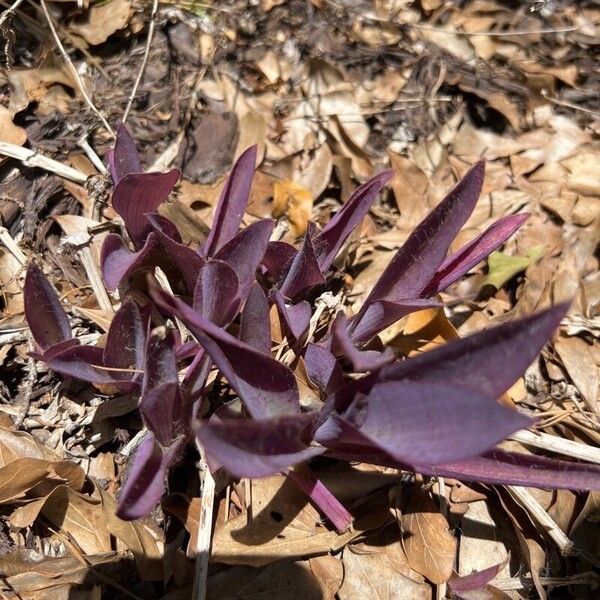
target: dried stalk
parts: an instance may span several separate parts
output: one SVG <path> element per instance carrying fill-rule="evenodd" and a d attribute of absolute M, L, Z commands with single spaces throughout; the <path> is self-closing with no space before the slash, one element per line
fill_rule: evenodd
<path fill-rule="evenodd" d="M 88 179 L 86 175 L 80 171 L 40 154 L 34 150 L 28 149 L 6 142 L 0 142 L 0 155 L 10 157 L 19 160 L 28 167 L 39 168 L 53 173 L 59 176 L 77 183 L 85 183 Z"/>
<path fill-rule="evenodd" d="M 207 579 L 211 547 L 211 540 L 214 500 L 215 488 L 214 479 L 207 464 L 203 447 L 197 442 L 198 450 L 200 454 L 200 461 L 199 468 L 201 480 L 201 499 L 199 523 L 197 535 L 196 554 L 196 565 L 192 597 L 193 600 L 205 600 L 207 588 Z"/>
<path fill-rule="evenodd" d="M 561 438 L 556 436 L 540 432 L 534 432 L 526 430 L 521 430 L 509 437 L 514 440 L 518 441 L 524 444 L 566 456 L 597 464 L 600 464 L 600 448 L 593 447 L 588 445 Z"/>
<path fill-rule="evenodd" d="M 114 139 L 116 136 L 114 132 L 103 115 L 95 105 L 89 96 L 78 72 L 67 53 L 59 37 L 55 26 L 46 4 L 45 0 L 40 0 L 40 5 L 43 11 L 52 35 L 57 47 L 73 76 L 85 101 L 91 109 L 98 117 L 107 131 Z"/>
<path fill-rule="evenodd" d="M 540 526 L 542 533 L 548 534 L 555 543 L 563 556 L 567 556 L 571 554 L 575 545 L 566 535 L 527 489 L 519 486 L 506 486 L 506 488 L 515 501 L 524 508 L 532 520 Z"/>
<path fill-rule="evenodd" d="M 13 239 L 8 230 L 4 227 L 0 227 L 0 243 L 4 245 L 18 262 L 24 267 L 27 263 L 27 258 L 18 246 L 14 239 Z"/>
<path fill-rule="evenodd" d="M 83 266 L 91 286 L 96 296 L 100 308 L 110 315 L 114 313 L 114 308 L 104 285 L 100 271 L 94 260 L 89 243 L 92 239 L 87 232 L 81 234 L 65 237 L 62 243 L 73 246 L 79 259 Z"/>
<path fill-rule="evenodd" d="M 140 68 L 132 90 L 122 119 L 122 123 L 125 124 L 129 115 L 140 84 L 148 62 L 155 27 L 157 11 L 158 11 L 158 0 L 153 0 L 152 9 L 145 48 L 142 63 Z"/>

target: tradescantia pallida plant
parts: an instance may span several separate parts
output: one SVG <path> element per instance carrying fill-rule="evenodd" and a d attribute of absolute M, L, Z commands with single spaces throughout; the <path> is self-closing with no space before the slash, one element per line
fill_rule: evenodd
<path fill-rule="evenodd" d="M 212 226 L 205 240 L 195 250 L 185 245 L 174 224 L 155 211 L 175 187 L 179 173 L 144 173 L 133 140 L 123 126 L 108 161 L 114 184 L 113 207 L 123 220 L 127 236 L 109 234 L 102 249 L 102 270 L 107 289 L 120 289 L 123 298 L 131 285 L 146 293 L 148 301 L 142 306 L 127 298 L 114 317 L 103 348 L 82 345 L 72 335 L 68 318 L 55 292 L 38 267 L 30 264 L 25 283 L 25 312 L 37 347 L 34 356 L 58 372 L 121 392 L 139 392 L 139 409 L 148 432 L 138 447 L 120 496 L 119 516 L 131 519 L 146 515 L 161 500 L 169 467 L 177 461 L 187 443 L 196 438 L 203 445 L 212 469 L 224 468 L 235 477 L 261 477 L 282 471 L 310 495 L 338 529 L 349 525 L 350 514 L 309 471 L 289 471 L 290 467 L 321 455 L 347 461 L 359 461 L 458 479 L 553 488 L 600 489 L 600 468 L 511 452 L 495 447 L 508 436 L 533 424 L 532 419 L 497 402 L 536 357 L 567 311 L 566 304 L 459 339 L 414 358 L 404 359 L 372 342 L 379 332 L 408 313 L 441 304 L 436 296 L 506 241 L 527 218 L 521 214 L 505 217 L 449 257 L 449 247 L 475 207 L 483 183 L 484 162 L 477 163 L 415 230 L 393 257 L 356 316 L 339 312 L 324 335 L 311 338 L 314 298 L 331 284 L 333 261 L 391 176 L 387 170 L 358 188 L 322 231 L 311 224 L 300 247 L 270 240 L 274 222 L 262 219 L 240 230 L 256 163 L 256 148 L 250 148 L 238 158 L 216 207 Z M 276 359 L 271 351 L 270 307 L 275 306 L 295 360 L 302 356 L 312 383 L 320 389 L 322 405 L 302 408 L 297 381 L 289 365 Z M 198 419 L 199 406 L 207 394 L 207 376 L 215 367 L 239 400 L 211 407 L 208 418 Z M 182 322 L 194 338 L 186 341 L 172 325 Z M 158 284 L 157 269 L 166 277 L 169 286 Z"/>

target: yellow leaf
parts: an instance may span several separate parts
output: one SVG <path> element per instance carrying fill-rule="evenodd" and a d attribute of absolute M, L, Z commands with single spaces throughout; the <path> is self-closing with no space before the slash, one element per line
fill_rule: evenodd
<path fill-rule="evenodd" d="M 293 232 L 296 236 L 303 235 L 306 231 L 308 222 L 311 218 L 313 199 L 310 191 L 304 187 L 291 181 L 287 180 L 282 182 L 276 182 L 274 186 L 273 209 L 273 216 L 280 217 L 286 214 L 290 222 Z"/>
<path fill-rule="evenodd" d="M 524 270 L 539 259 L 543 253 L 545 245 L 536 245 L 524 256 L 510 256 L 499 251 L 494 252 L 489 256 L 488 261 L 489 272 L 482 285 L 492 285 L 498 290 L 513 277 Z"/>

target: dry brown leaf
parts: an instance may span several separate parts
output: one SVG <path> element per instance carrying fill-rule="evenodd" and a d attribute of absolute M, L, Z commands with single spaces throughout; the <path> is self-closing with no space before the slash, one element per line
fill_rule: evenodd
<path fill-rule="evenodd" d="M 500 501 L 513 526 L 515 533 L 517 537 L 523 558 L 530 571 L 532 579 L 540 600 L 546 600 L 547 596 L 546 591 L 540 579 L 541 575 L 541 571 L 545 568 L 548 558 L 543 548 L 538 540 L 538 536 L 523 510 L 514 503 L 507 503 L 504 499 L 504 495 L 500 495 Z M 519 519 L 515 514 L 520 514 Z"/>
<path fill-rule="evenodd" d="M 96 45 L 104 43 L 110 35 L 127 26 L 132 12 L 130 0 L 109 0 L 108 2 L 94 3 L 87 11 L 84 19 L 78 19 L 69 23 L 69 29 L 86 40 L 91 45 Z"/>
<path fill-rule="evenodd" d="M 334 531 L 330 531 L 322 524 L 320 515 L 308 501 L 308 497 L 300 491 L 285 477 L 280 475 L 252 481 L 252 519 L 245 513 L 228 521 L 214 533 L 212 549 L 212 560 L 220 563 L 261 566 L 283 558 L 297 558 L 328 553 L 332 548 L 341 547 L 354 537 L 355 533 L 338 534 Z"/>
<path fill-rule="evenodd" d="M 162 505 L 163 509 L 176 516 L 183 525 L 190 536 L 187 546 L 186 555 L 191 558 L 196 555 L 197 541 L 201 504 L 201 499 L 197 497 L 190 499 L 186 496 L 182 494 L 172 494 L 162 499 Z"/>
<path fill-rule="evenodd" d="M 266 148 L 267 122 L 263 115 L 253 111 L 247 111 L 239 120 L 238 126 L 239 132 L 239 136 L 234 157 L 236 159 L 247 149 L 251 146 L 256 145 L 258 146 L 256 165 L 258 167 L 264 159 Z"/>
<path fill-rule="evenodd" d="M 395 201 L 401 216 L 401 221 L 403 228 L 411 230 L 424 218 L 431 209 L 427 195 L 430 179 L 420 168 L 407 158 L 388 151 L 391 167 L 394 171 L 394 175 L 390 183 L 394 194 Z"/>
<path fill-rule="evenodd" d="M 398 26 L 393 23 L 377 22 L 370 22 L 362 16 L 360 16 L 354 20 L 352 27 L 352 34 L 362 42 L 368 45 L 378 47 L 396 45 L 400 39 L 400 34 Z"/>
<path fill-rule="evenodd" d="M 142 579 L 153 581 L 162 579 L 163 534 L 157 532 L 156 527 L 150 527 L 150 522 L 145 519 L 133 521 L 125 521 L 116 516 L 117 503 L 115 499 L 98 486 L 96 491 L 100 494 L 107 528 L 134 556 Z"/>
<path fill-rule="evenodd" d="M 0 287 L 2 291 L 3 301 L 3 306 L 1 312 L 1 317 L 7 317 L 23 313 L 24 309 L 24 304 L 22 290 L 22 286 L 19 280 L 20 276 L 24 274 L 24 267 L 21 263 L 4 245 L 0 245 Z"/>
<path fill-rule="evenodd" d="M 27 140 L 27 134 L 25 130 L 13 123 L 11 112 L 4 106 L 0 106 L 0 141 L 22 146 Z"/>
<path fill-rule="evenodd" d="M 573 337 L 559 336 L 556 340 L 554 347 L 571 379 L 592 412 L 596 412 L 598 397 L 600 386 L 600 377 L 596 363 L 589 344 L 579 337 Z"/>
<path fill-rule="evenodd" d="M 232 112 L 217 113 L 213 112 L 204 116 L 197 125 L 188 135 L 188 141 L 183 160 L 183 176 L 190 181 L 207 185 L 211 185 L 225 175 L 231 167 L 236 151 L 239 138 L 239 123 L 238 116 Z M 219 144 L 215 144 L 215 140 L 219 140 Z"/>
<path fill-rule="evenodd" d="M 11 69 L 7 74 L 7 78 L 11 87 L 12 92 L 10 96 L 8 110 L 13 115 L 27 108 L 31 102 L 36 102 L 41 103 L 51 88 L 57 84 L 72 88 L 74 87 L 72 80 L 63 70 L 49 67 L 44 67 L 36 69 Z M 55 105 L 54 109 L 65 110 L 66 106 L 61 102 Z"/>
<path fill-rule="evenodd" d="M 475 59 L 475 53 L 472 45 L 466 37 L 458 35 L 450 30 L 446 31 L 440 27 L 435 29 L 422 29 L 418 30 L 419 34 L 421 38 L 432 43 L 441 48 L 450 54 L 468 63 Z"/>
<path fill-rule="evenodd" d="M 493 518 L 486 500 L 481 499 L 473 502 L 469 502 L 467 511 L 460 521 L 461 535 L 459 550 L 458 571 L 459 575 L 468 575 L 474 572 L 480 571 L 497 564 L 506 563 L 499 574 L 500 578 L 510 578 L 510 569 L 507 563 L 509 552 L 503 540 L 503 532 Z"/>
<path fill-rule="evenodd" d="M 13 526 L 22 528 L 31 526 L 40 514 L 59 532 L 68 533 L 86 555 L 108 552 L 112 549 L 110 535 L 100 500 L 78 493 L 67 486 L 63 485 L 57 487 L 45 497 L 30 503 L 15 510 L 10 517 L 10 521 Z"/>
<path fill-rule="evenodd" d="M 282 561 L 275 564 L 269 565 L 264 568 L 255 568 L 247 566 L 237 566 L 222 571 L 209 577 L 207 588 L 207 600 L 230 600 L 234 598 L 240 600 L 325 600 L 327 587 L 314 576 L 307 561 L 300 562 Z"/>
<path fill-rule="evenodd" d="M 85 475 L 81 468 L 76 464 L 66 461 L 59 461 L 55 462 L 42 459 L 25 457 L 27 458 L 18 458 L 0 469 L 0 503 L 6 503 L 24 496 L 28 491 L 35 495 L 46 495 L 50 489 L 64 483 L 71 485 L 77 489 L 81 489 Z"/>
<path fill-rule="evenodd" d="M 600 197 L 600 176 L 598 166 L 600 163 L 600 151 L 596 148 L 586 148 L 567 159 L 562 161 L 562 165 L 568 169 L 569 173 L 567 177 L 567 185 L 569 189 L 586 196 L 593 196 Z"/>
<path fill-rule="evenodd" d="M 292 228 L 292 233 L 296 236 L 300 236 L 305 233 L 312 213 L 312 208 L 313 198 L 311 192 L 303 186 L 291 181 L 285 181 L 281 182 L 275 182 L 273 196 L 273 216 L 278 218 L 286 214 Z"/>
<path fill-rule="evenodd" d="M 432 591 L 430 585 L 424 582 L 420 575 L 411 570 L 406 561 L 398 540 L 390 539 L 389 528 L 375 538 L 370 538 L 368 543 L 349 546 L 343 551 L 344 579 L 338 594 L 340 600 L 354 600 L 358 598 L 381 600 L 430 600 Z"/>
<path fill-rule="evenodd" d="M 452 571 L 457 549 L 457 541 L 450 532 L 447 520 L 440 512 L 439 507 L 427 492 L 420 491 L 411 497 L 405 509 L 399 517 L 399 522 L 403 536 L 403 544 L 410 567 L 416 571 L 422 574 L 434 583 L 439 584 L 445 583 L 452 575 Z"/>
<path fill-rule="evenodd" d="M 29 433 L 20 431 L 15 431 L 10 427 L 4 426 L 0 426 L 0 467 L 3 467 L 19 458 L 26 458 L 45 459 L 48 461 L 59 461 L 61 458 L 57 453 L 47 446 L 41 443 Z"/>
<path fill-rule="evenodd" d="M 312 153 L 307 153 L 306 159 L 302 157 L 300 167 L 294 170 L 292 177 L 293 181 L 310 190 L 313 199 L 317 199 L 325 190 L 329 184 L 333 167 L 333 159 L 331 151 L 328 144 L 323 144 Z"/>
<path fill-rule="evenodd" d="M 25 600 L 69 600 L 75 597 L 75 586 L 82 586 L 83 592 L 87 594 L 86 588 L 93 585 L 90 581 L 90 564 L 92 568 L 118 564 L 121 558 L 118 554 L 113 552 L 92 556 L 86 556 L 86 560 L 89 564 L 83 564 L 76 555 L 57 558 L 45 556 L 29 549 L 18 549 L 2 555 L 2 570 L 11 593 L 17 592 Z"/>
<path fill-rule="evenodd" d="M 198 213 L 198 212 L 185 203 L 173 200 L 160 204 L 159 213 L 167 218 L 175 224 L 184 244 L 195 248 L 206 240 L 207 235 L 210 229 Z"/>
<path fill-rule="evenodd" d="M 320 584 L 323 590 L 322 600 L 335 600 L 337 594 L 342 583 L 344 573 L 343 564 L 339 558 L 330 555 L 326 555 L 309 559 L 309 566 L 316 579 Z"/>

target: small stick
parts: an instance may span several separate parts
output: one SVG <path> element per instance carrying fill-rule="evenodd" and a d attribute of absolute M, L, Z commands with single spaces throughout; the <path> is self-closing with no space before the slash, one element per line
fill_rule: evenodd
<path fill-rule="evenodd" d="M 116 140 L 116 135 L 105 118 L 95 105 L 87 93 L 78 72 L 67 53 L 59 37 L 51 16 L 48 10 L 45 0 L 40 0 L 40 4 L 55 42 L 62 56 L 70 70 L 76 82 L 85 101 L 91 109 L 98 117 L 109 134 Z"/>
<path fill-rule="evenodd" d="M 114 314 L 114 308 L 104 285 L 99 269 L 94 260 L 89 243 L 91 238 L 87 232 L 86 233 L 64 238 L 63 243 L 74 247 L 77 255 L 84 268 L 90 284 L 96 296 L 100 308 L 109 314 Z"/>
<path fill-rule="evenodd" d="M 197 442 L 198 450 L 200 454 L 200 459 L 199 468 L 201 480 L 201 498 L 200 515 L 197 534 L 196 555 L 196 565 L 192 597 L 193 600 L 205 600 L 207 588 L 207 579 L 211 546 L 211 538 L 214 502 L 215 486 L 214 479 L 207 464 L 203 447 Z"/>
<path fill-rule="evenodd" d="M 27 258 L 18 246 L 14 239 L 13 239 L 8 230 L 4 227 L 0 227 L 0 243 L 4 245 L 18 262 L 24 267 L 27 263 Z"/>
<path fill-rule="evenodd" d="M 534 432 L 526 430 L 521 430 L 510 436 L 511 439 L 518 441 L 524 444 L 566 456 L 598 464 L 600 464 L 600 448 L 598 448 L 552 435 L 540 432 Z"/>
<path fill-rule="evenodd" d="M 87 140 L 87 136 L 85 135 L 79 139 L 78 144 L 84 151 L 86 155 L 99 172 L 103 175 L 107 175 L 108 172 L 104 164 L 100 158 L 94 150 L 90 145 Z"/>
<path fill-rule="evenodd" d="M 98 268 L 94 261 L 90 247 L 86 245 L 78 249 L 77 253 L 82 264 L 85 270 L 91 285 L 97 298 L 100 308 L 109 314 L 114 313 L 114 309 L 103 282 Z"/>
<path fill-rule="evenodd" d="M 519 486 L 506 486 L 507 490 L 516 502 L 526 510 L 533 521 L 534 521 L 540 526 L 542 531 L 548 534 L 556 544 L 563 556 L 567 556 L 572 553 L 574 546 L 574 542 L 569 539 L 556 523 L 527 489 Z"/>
<path fill-rule="evenodd" d="M 36 151 L 19 146 L 6 142 L 0 142 L 0 155 L 17 159 L 27 166 L 35 168 L 40 168 L 77 183 L 85 183 L 88 179 L 86 175 L 80 171 L 40 154 Z"/>
<path fill-rule="evenodd" d="M 140 84 L 148 62 L 151 45 L 154 33 L 156 18 L 158 7 L 158 0 L 153 0 L 152 10 L 151 13 L 147 39 L 142 62 L 136 79 L 133 87 L 122 119 L 122 123 L 125 124 L 129 115 Z"/>

